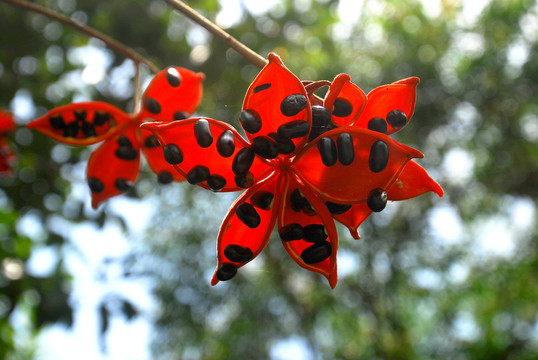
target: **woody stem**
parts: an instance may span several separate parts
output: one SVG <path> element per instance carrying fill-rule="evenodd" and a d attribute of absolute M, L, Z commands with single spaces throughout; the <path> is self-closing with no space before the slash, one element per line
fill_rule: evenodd
<path fill-rule="evenodd" d="M 0 2 L 4 2 L 24 9 L 33 11 L 44 15 L 50 18 L 58 21 L 78 30 L 79 31 L 104 42 L 107 46 L 121 54 L 127 58 L 132 59 L 137 64 L 142 63 L 146 65 L 152 72 L 156 73 L 160 70 L 154 63 L 147 59 L 131 48 L 106 35 L 95 29 L 77 22 L 69 18 L 34 3 L 22 0 L 0 0 Z"/>
<path fill-rule="evenodd" d="M 262 68 L 269 62 L 264 58 L 243 44 L 235 38 L 200 14 L 180 0 L 165 0 L 168 4 L 185 15 L 186 16 L 203 27 L 228 46 L 236 51 L 244 57 L 248 61 L 258 67 Z"/>

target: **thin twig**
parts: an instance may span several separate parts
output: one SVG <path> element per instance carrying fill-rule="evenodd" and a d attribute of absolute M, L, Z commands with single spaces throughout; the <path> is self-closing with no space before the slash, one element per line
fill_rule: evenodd
<path fill-rule="evenodd" d="M 160 70 L 155 64 L 131 48 L 126 46 L 112 38 L 91 27 L 81 24 L 71 19 L 34 3 L 32 3 L 22 0 L 0 0 L 0 2 L 4 2 L 21 8 L 39 13 L 72 27 L 90 36 L 98 39 L 104 42 L 111 48 L 126 57 L 133 60 L 136 64 L 143 63 L 153 72 L 156 73 Z"/>
<path fill-rule="evenodd" d="M 134 63 L 135 68 L 134 89 L 133 110 L 133 115 L 138 113 L 141 107 L 141 103 L 140 98 L 141 98 L 140 75 L 140 64 L 137 62 Z"/>
<path fill-rule="evenodd" d="M 179 0 L 165 0 L 168 4 L 176 9 L 192 20 L 200 25 L 210 32 L 228 46 L 236 51 L 244 57 L 248 61 L 260 68 L 263 68 L 268 62 L 267 60 L 246 46 L 226 32 L 203 16 L 198 13 L 183 2 Z"/>

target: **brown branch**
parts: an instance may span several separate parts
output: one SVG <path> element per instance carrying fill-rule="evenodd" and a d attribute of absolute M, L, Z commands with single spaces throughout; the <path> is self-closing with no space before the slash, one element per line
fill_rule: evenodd
<path fill-rule="evenodd" d="M 15 6 L 42 14 L 50 18 L 58 21 L 76 29 L 81 32 L 98 39 L 102 41 L 112 49 L 135 62 L 136 66 L 140 63 L 145 64 L 152 72 L 157 73 L 160 69 L 152 62 L 144 57 L 133 49 L 123 44 L 93 28 L 81 24 L 71 19 L 39 5 L 22 0 L 0 0 L 0 2 L 8 3 Z"/>
<path fill-rule="evenodd" d="M 179 0 L 165 0 L 168 4 L 185 15 L 186 16 L 206 29 L 220 40 L 243 56 L 246 60 L 258 67 L 263 68 L 268 62 L 267 60 L 246 46 L 226 32 L 203 16 L 198 13 L 183 2 Z"/>

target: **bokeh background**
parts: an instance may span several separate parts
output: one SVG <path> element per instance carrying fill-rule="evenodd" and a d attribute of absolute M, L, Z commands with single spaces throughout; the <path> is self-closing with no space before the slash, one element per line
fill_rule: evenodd
<path fill-rule="evenodd" d="M 276 235 L 265 251 L 230 282 L 208 285 L 216 262 L 215 241 L 221 220 L 237 194 L 213 194 L 181 182 L 161 187 L 145 165 L 134 189 L 92 211 L 84 172 L 91 149 L 65 146 L 24 128 L 24 124 L 57 106 L 77 101 L 104 100 L 128 111 L 132 109 L 134 64 L 97 41 L 46 17 L 0 2 L 0 107 L 13 112 L 20 127 L 9 137 L 19 156 L 14 176 L 0 178 L 0 359 L 506 359 L 538 359 L 538 260 L 537 256 L 538 140 L 538 1 L 526 0 L 200 0 L 187 3 L 261 55 L 275 50 L 293 72 L 303 80 L 330 80 L 345 71 L 364 91 L 411 76 L 420 76 L 416 111 L 410 124 L 396 135 L 398 140 L 426 154 L 419 162 L 445 188 L 444 198 L 429 193 L 402 203 L 390 203 L 382 213 L 372 215 L 360 228 L 362 239 L 356 242 L 340 227 L 339 284 L 332 291 L 324 278 L 298 267 L 287 255 Z M 237 124 L 243 97 L 259 69 L 159 0 L 114 0 L 108 1 L 38 0 L 41 5 L 93 27 L 140 51 L 160 66 L 182 66 L 206 73 L 204 100 L 196 113 Z M 153 75 L 146 69 L 143 73 L 145 85 Z"/>

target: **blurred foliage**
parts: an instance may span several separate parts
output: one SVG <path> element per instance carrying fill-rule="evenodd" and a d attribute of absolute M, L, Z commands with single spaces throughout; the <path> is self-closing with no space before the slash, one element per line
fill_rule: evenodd
<path fill-rule="evenodd" d="M 410 124 L 396 138 L 422 151 L 426 157 L 419 161 L 445 188 L 444 199 L 428 194 L 406 202 L 390 204 L 383 213 L 375 214 L 361 226 L 361 241 L 354 241 L 340 228 L 340 281 L 333 291 L 320 277 L 294 265 L 276 237 L 265 251 L 233 280 L 211 288 L 209 282 L 215 263 L 215 240 L 220 222 L 234 195 L 214 194 L 181 183 L 160 187 L 146 168 L 130 197 L 159 197 L 159 208 L 146 237 L 124 264 L 126 274 L 150 276 L 158 306 L 152 350 L 156 359 L 287 358 L 278 351 L 299 344 L 308 359 L 530 359 L 538 358 L 537 176 L 538 168 L 538 60 L 536 56 L 538 32 L 538 2 L 527 0 L 501 0 L 492 2 L 363 0 L 359 14 L 338 11 L 344 3 L 333 0 L 280 0 L 266 12 L 252 12 L 243 1 L 235 13 L 226 12 L 235 2 L 204 0 L 189 3 L 211 20 L 226 25 L 228 32 L 262 55 L 275 50 L 302 80 L 330 79 L 344 71 L 365 91 L 410 76 L 420 76 L 416 111 Z M 16 176 L 0 179 L 0 358 L 24 357 L 14 338 L 13 312 L 28 308 L 34 333 L 47 323 L 72 323 L 73 315 L 69 297 L 70 279 L 60 259 L 50 274 L 38 276 L 27 273 L 25 266 L 35 249 L 48 247 L 60 258 L 69 238 L 54 224 L 58 217 L 70 223 L 120 221 L 105 205 L 95 212 L 88 209 L 89 198 L 74 195 L 82 180 L 79 169 L 89 155 L 86 150 L 58 145 L 43 136 L 20 128 L 11 138 L 20 153 Z M 62 1 L 49 0 L 37 2 L 98 29 L 146 55 L 161 66 L 178 65 L 205 72 L 204 98 L 198 112 L 236 125 L 245 91 L 259 70 L 160 0 Z M 8 109 L 15 99 L 31 99 L 35 112 L 18 118 L 20 125 L 56 106 L 84 99 L 106 100 L 128 111 L 132 106 L 131 91 L 116 91 L 117 78 L 112 75 L 125 67 L 124 58 L 109 51 L 106 77 L 94 85 L 82 82 L 80 74 L 87 64 L 75 57 L 76 47 L 104 48 L 100 43 L 40 15 L 29 13 L 0 2 L 0 106 Z M 95 313 L 101 320 L 101 335 L 106 336 L 114 302 L 128 320 L 139 314 L 135 300 L 104 298 Z"/>

